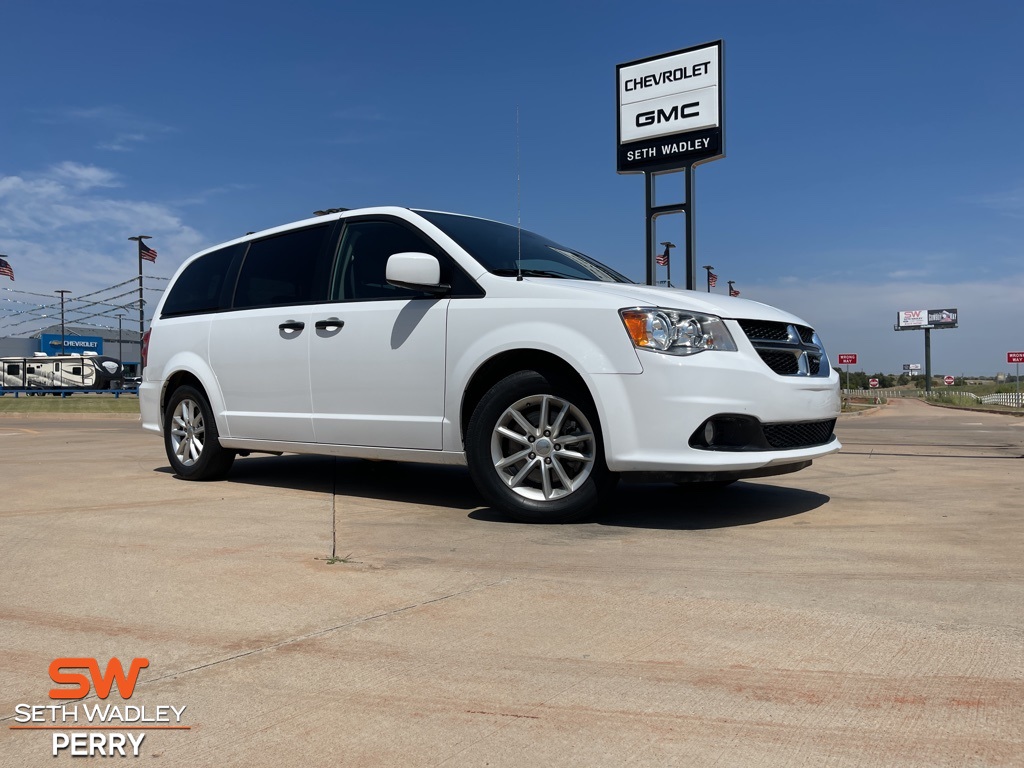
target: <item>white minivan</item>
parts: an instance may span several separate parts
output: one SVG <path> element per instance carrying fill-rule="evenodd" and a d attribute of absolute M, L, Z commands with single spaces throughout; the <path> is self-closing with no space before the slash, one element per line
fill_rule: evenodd
<path fill-rule="evenodd" d="M 196 254 L 179 268 L 158 306 L 144 343 L 140 397 L 143 428 L 163 435 L 168 459 L 178 477 L 200 480 L 224 476 L 238 452 L 299 453 L 465 465 L 486 502 L 523 521 L 550 522 L 578 520 L 592 511 L 618 478 L 719 486 L 741 479 L 794 472 L 841 447 L 833 432 L 840 409 L 839 380 L 815 331 L 801 319 L 767 305 L 721 295 L 639 285 L 578 251 L 516 227 L 464 215 L 391 207 L 342 211 L 259 232 Z"/>

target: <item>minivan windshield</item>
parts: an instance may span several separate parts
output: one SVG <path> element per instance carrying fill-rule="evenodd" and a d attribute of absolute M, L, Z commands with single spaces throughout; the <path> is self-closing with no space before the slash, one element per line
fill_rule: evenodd
<path fill-rule="evenodd" d="M 415 212 L 441 229 L 491 273 L 504 276 L 546 277 L 621 283 L 632 283 L 629 279 L 603 264 L 577 251 L 565 247 L 532 232 L 494 221 L 453 214 L 425 211 Z"/>

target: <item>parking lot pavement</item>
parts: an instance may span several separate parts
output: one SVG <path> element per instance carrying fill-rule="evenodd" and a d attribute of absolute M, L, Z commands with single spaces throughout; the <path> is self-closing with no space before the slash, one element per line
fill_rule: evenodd
<path fill-rule="evenodd" d="M 474 766 L 687 765 L 1004 766 L 1024 764 L 1024 560 L 1021 556 L 1021 498 L 1024 491 L 1024 419 L 899 403 L 839 422 L 845 449 L 802 472 L 702 495 L 667 485 L 620 485 L 603 518 L 565 526 L 524 526 L 482 507 L 464 470 L 298 456 L 241 458 L 225 482 L 188 484 L 170 475 L 160 442 L 129 419 L 0 419 L 0 719 L 0 766 L 53 765 L 52 743 L 61 733 L 144 734 L 139 754 L 173 766 Z M 64 657 L 149 661 L 130 699 L 50 700 L 50 661 Z M 184 708 L 157 730 L 90 730 L 84 706 Z M 19 704 L 77 706 L 78 720 L 51 730 L 17 729 Z"/>

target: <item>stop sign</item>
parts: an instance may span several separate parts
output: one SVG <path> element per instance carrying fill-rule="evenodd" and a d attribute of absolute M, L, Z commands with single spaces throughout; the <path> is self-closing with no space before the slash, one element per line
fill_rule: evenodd
<path fill-rule="evenodd" d="M 879 385 L 879 380 L 876 378 L 873 378 L 869 379 L 869 386 L 872 388 L 877 388 Z"/>
<path fill-rule="evenodd" d="M 952 386 L 955 382 L 955 380 L 953 376 L 948 375 L 944 377 L 944 381 L 945 385 L 950 386 Z"/>

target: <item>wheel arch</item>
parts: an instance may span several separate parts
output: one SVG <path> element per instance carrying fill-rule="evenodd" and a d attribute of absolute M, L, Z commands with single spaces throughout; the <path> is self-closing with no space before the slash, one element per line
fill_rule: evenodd
<path fill-rule="evenodd" d="M 160 399 L 160 410 L 159 414 L 160 424 L 163 425 L 168 404 L 174 392 L 182 386 L 191 386 L 201 393 L 208 403 L 217 423 L 218 429 L 221 435 L 226 435 L 225 425 L 220 422 L 221 418 L 216 400 L 216 392 L 213 397 L 210 390 L 195 372 L 185 369 L 180 369 L 169 375 L 164 384 Z"/>
<path fill-rule="evenodd" d="M 514 372 L 525 370 L 534 370 L 540 373 L 554 376 L 570 384 L 588 399 L 588 402 L 600 423 L 601 419 L 596 406 L 594 397 L 584 377 L 568 362 L 555 354 L 538 349 L 522 348 L 500 352 L 479 366 L 470 379 L 464 391 L 460 412 L 460 435 L 464 446 L 469 421 L 474 411 L 486 392 L 497 383 Z"/>

